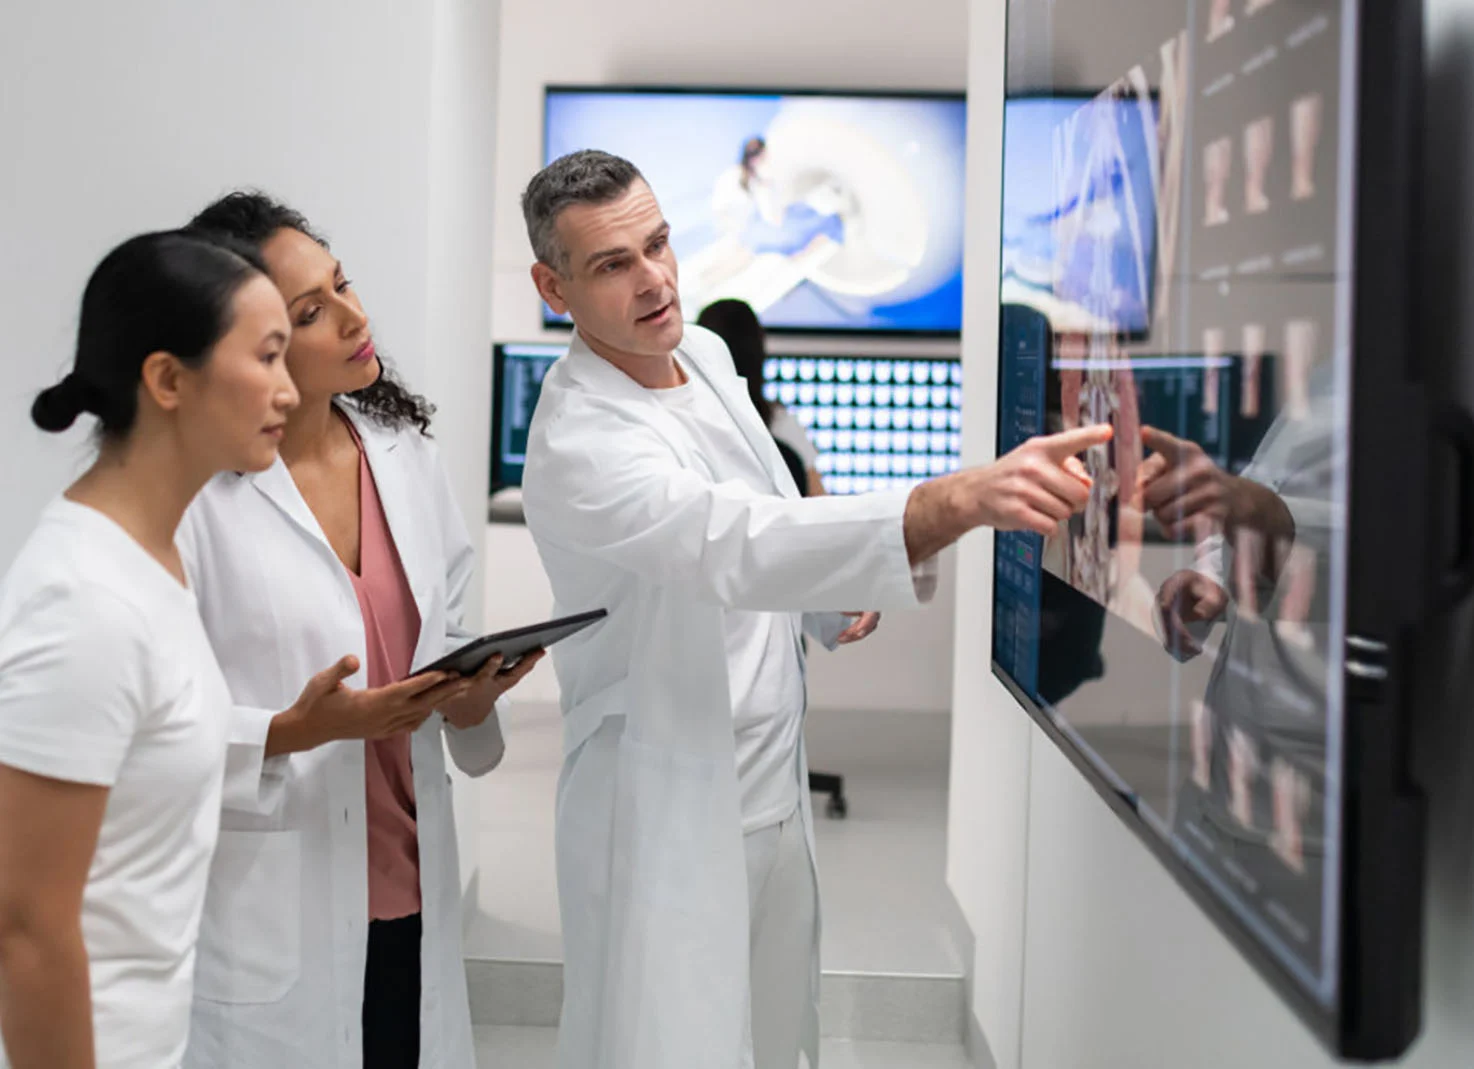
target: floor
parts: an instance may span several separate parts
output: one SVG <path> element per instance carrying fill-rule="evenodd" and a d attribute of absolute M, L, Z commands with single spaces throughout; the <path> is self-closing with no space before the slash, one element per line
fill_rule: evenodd
<path fill-rule="evenodd" d="M 960 1046 L 852 1042 L 840 1040 L 824 1040 L 820 1053 L 823 1069 L 970 1069 L 971 1065 Z M 478 1069 L 553 1069 L 556 1038 L 555 1030 L 538 1028 L 484 1027 L 476 1029 Z"/>
<path fill-rule="evenodd" d="M 945 819 L 949 718 L 936 714 L 845 713 L 817 710 L 810 713 L 808 736 L 812 768 L 844 774 L 850 814 L 843 821 L 823 817 L 823 798 L 816 795 L 817 841 L 824 908 L 822 959 L 826 971 L 959 976 L 964 968 L 952 934 L 953 905 L 945 885 Z M 466 929 L 466 953 L 471 958 L 522 961 L 560 961 L 561 952 L 553 856 L 553 805 L 561 751 L 557 709 L 548 705 L 523 703 L 506 718 L 507 756 L 496 773 L 479 782 L 481 863 L 477 894 L 479 907 Z M 887 1061 L 845 1061 L 842 1052 L 825 1065 L 885 1066 Z"/>

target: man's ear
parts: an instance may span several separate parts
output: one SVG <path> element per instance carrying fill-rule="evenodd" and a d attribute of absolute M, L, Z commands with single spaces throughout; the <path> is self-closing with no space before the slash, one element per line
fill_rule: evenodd
<path fill-rule="evenodd" d="M 568 306 L 563 294 L 564 279 L 549 266 L 539 261 L 534 264 L 531 270 L 532 279 L 540 295 L 553 311 L 559 315 L 568 315 Z"/>
<path fill-rule="evenodd" d="M 183 388 L 184 367 L 174 355 L 164 351 L 155 351 L 146 357 L 141 369 L 141 386 L 159 408 L 167 412 L 177 411 L 180 406 Z"/>

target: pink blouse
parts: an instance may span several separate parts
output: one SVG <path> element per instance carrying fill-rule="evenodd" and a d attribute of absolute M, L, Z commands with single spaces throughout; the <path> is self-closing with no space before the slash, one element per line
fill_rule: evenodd
<path fill-rule="evenodd" d="M 409 733 L 365 742 L 369 911 L 371 920 L 391 920 L 420 913 L 421 904 L 416 809 Z M 408 675 L 422 624 L 391 533 L 363 447 L 354 432 L 360 455 L 360 569 L 358 575 L 349 572 L 362 612 L 365 627 L 367 685 L 371 688 L 393 683 Z"/>

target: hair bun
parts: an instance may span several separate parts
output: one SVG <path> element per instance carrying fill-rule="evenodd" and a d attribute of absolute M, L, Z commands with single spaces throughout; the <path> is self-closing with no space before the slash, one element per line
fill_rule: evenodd
<path fill-rule="evenodd" d="M 87 409 L 87 389 L 74 374 L 68 374 L 62 381 L 40 393 L 32 404 L 31 415 L 34 423 L 43 431 L 59 433 L 71 427 L 79 415 Z"/>

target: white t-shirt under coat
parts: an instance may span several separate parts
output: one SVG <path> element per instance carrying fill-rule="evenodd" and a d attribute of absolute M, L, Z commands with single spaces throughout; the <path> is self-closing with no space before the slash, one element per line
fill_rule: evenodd
<path fill-rule="evenodd" d="M 790 614 L 726 610 L 727 657 L 743 827 L 745 834 L 779 823 L 791 815 L 800 801 L 798 753 L 806 697 L 799 648 Z M 687 371 L 687 384 L 671 389 L 652 391 L 688 433 L 714 482 L 740 481 L 759 494 L 777 494 L 772 477 L 717 394 L 699 374 Z"/>

